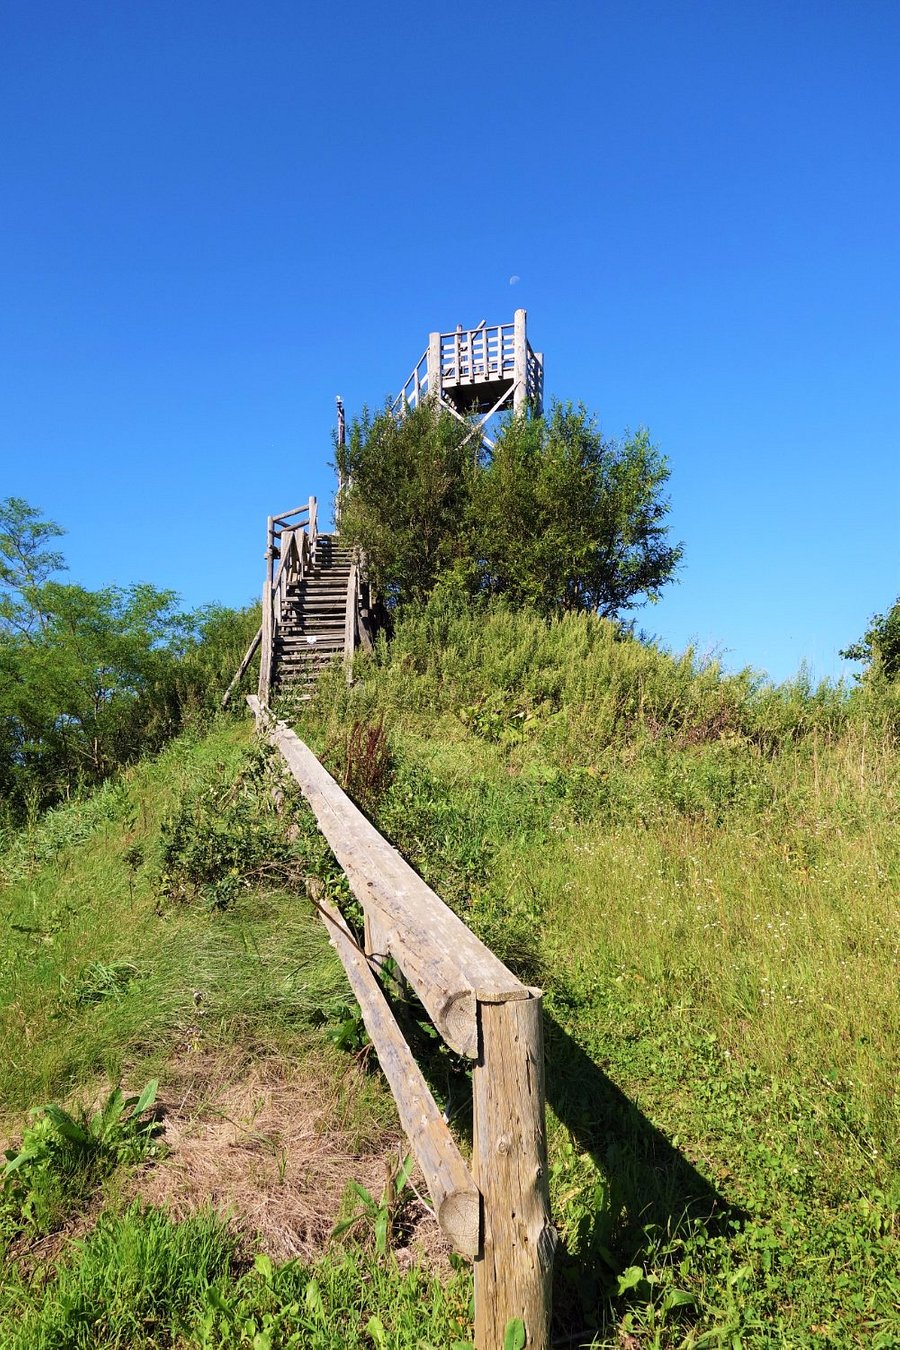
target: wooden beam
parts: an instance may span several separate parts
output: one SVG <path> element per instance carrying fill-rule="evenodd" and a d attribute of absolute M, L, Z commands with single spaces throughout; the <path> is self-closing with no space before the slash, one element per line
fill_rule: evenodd
<path fill-rule="evenodd" d="M 400 1121 L 426 1181 L 440 1227 L 455 1250 L 472 1259 L 478 1254 L 480 1241 L 480 1195 L 469 1170 L 395 1020 L 386 999 L 368 963 L 338 910 L 321 894 L 315 900 L 329 933 L 330 940 L 343 964 L 361 1010 L 362 1017 L 395 1100 Z"/>
<path fill-rule="evenodd" d="M 426 354 L 427 366 L 428 394 L 437 397 L 440 401 L 442 389 L 441 335 L 437 331 L 429 334 L 428 346 Z"/>
<path fill-rule="evenodd" d="M 262 625 L 253 638 L 241 663 L 235 675 L 232 679 L 223 696 L 220 707 L 224 710 L 227 706 L 233 693 L 246 671 L 262 639 Z"/>
<path fill-rule="evenodd" d="M 386 946 L 411 983 L 438 1030 L 452 1049 L 473 1059 L 479 1054 L 477 1003 L 529 999 L 529 991 L 438 896 L 357 809 L 312 752 L 290 729 L 280 722 L 269 733 L 312 808 L 320 828 L 365 912 L 374 907 L 380 932 L 386 935 Z M 250 704 L 257 712 L 256 699 Z"/>
<path fill-rule="evenodd" d="M 525 309 L 516 309 L 514 316 L 514 377 L 515 381 L 514 398 L 514 411 L 517 415 L 524 412 L 527 406 L 527 358 L 526 313 Z"/>

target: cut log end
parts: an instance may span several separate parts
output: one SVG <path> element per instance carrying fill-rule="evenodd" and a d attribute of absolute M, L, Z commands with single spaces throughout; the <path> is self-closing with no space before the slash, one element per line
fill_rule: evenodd
<path fill-rule="evenodd" d="M 478 1027 L 477 1004 L 474 992 L 470 989 L 463 989 L 449 996 L 435 1019 L 437 1027 L 451 1048 L 467 1058 L 476 1059 L 478 1055 Z"/>
<path fill-rule="evenodd" d="M 455 1251 L 463 1256 L 473 1260 L 478 1256 L 480 1249 L 481 1205 L 479 1192 L 473 1187 L 471 1191 L 459 1191 L 446 1196 L 437 1211 L 437 1219 L 442 1232 Z"/>

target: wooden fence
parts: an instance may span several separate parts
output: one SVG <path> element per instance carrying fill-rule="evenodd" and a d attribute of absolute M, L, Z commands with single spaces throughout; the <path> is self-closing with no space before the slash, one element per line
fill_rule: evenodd
<path fill-rule="evenodd" d="M 260 729 L 268 735 L 303 792 L 366 917 L 364 947 L 359 945 L 339 911 L 321 896 L 316 902 L 359 1003 L 364 1021 L 397 1104 L 400 1120 L 426 1181 L 442 1231 L 455 1250 L 475 1261 L 475 1350 L 502 1350 L 506 1328 L 517 1318 L 524 1324 L 529 1350 L 548 1350 L 551 1278 L 556 1238 L 550 1221 L 546 1153 L 541 990 L 525 987 L 442 901 L 352 803 L 310 749 L 283 723 L 274 723 L 263 702 L 249 696 Z M 446 1044 L 473 1062 L 473 1145 L 471 1165 L 464 1159 L 393 1015 L 376 975 L 386 956 L 392 957 L 415 991 Z"/>

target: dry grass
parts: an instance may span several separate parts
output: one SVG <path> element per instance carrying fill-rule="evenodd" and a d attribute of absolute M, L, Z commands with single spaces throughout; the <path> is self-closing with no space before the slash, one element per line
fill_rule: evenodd
<path fill-rule="evenodd" d="M 297 1257 L 307 1261 L 321 1255 L 340 1213 L 349 1181 L 356 1180 L 377 1198 L 382 1193 L 387 1169 L 395 1166 L 405 1147 L 400 1132 L 377 1130 L 360 1151 L 359 1129 L 342 1120 L 341 1090 L 330 1071 L 317 1075 L 312 1062 L 200 1049 L 172 1065 L 165 1089 L 160 1092 L 167 1157 L 141 1174 L 138 1191 L 141 1198 L 165 1207 L 176 1220 L 212 1205 L 253 1248 L 279 1261 Z M 425 1205 L 414 1196 L 403 1217 L 407 1246 L 397 1253 L 399 1260 L 425 1258 L 432 1266 L 445 1266 L 448 1251 L 438 1228 Z"/>

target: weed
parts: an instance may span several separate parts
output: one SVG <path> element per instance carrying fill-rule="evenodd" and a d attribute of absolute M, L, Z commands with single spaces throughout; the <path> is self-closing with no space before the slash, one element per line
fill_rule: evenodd
<path fill-rule="evenodd" d="M 201 900 L 218 910 L 228 908 L 240 894 L 257 885 L 297 880 L 302 873 L 304 860 L 300 844 L 289 840 L 273 789 L 275 782 L 269 754 L 261 748 L 249 757 L 238 777 L 224 774 L 183 797 L 176 811 L 163 823 L 160 878 L 162 892 L 173 900 Z"/>
<path fill-rule="evenodd" d="M 120 1088 L 114 1088 L 102 1105 L 94 1111 L 79 1107 L 73 1114 L 52 1103 L 32 1113 L 32 1121 L 24 1132 L 20 1147 L 6 1151 L 7 1160 L 0 1177 L 0 1234 L 8 1240 L 20 1231 L 45 1232 L 56 1226 L 73 1206 L 83 1200 L 119 1163 L 137 1161 L 155 1153 L 156 1120 L 150 1113 L 155 1100 L 157 1083 L 152 1080 L 139 1095 L 125 1097 Z"/>
<path fill-rule="evenodd" d="M 120 999 L 133 980 L 140 977 L 140 971 L 134 963 L 129 961 L 119 961 L 105 962 L 97 960 L 90 963 L 80 972 L 75 982 L 73 997 L 75 1007 L 80 1008 L 101 1002 L 107 999 Z"/>
<path fill-rule="evenodd" d="M 394 1230 L 405 1200 L 404 1193 L 408 1186 L 413 1167 L 412 1155 L 408 1155 L 395 1170 L 388 1166 L 385 1185 L 378 1202 L 369 1191 L 358 1182 L 352 1181 L 349 1188 L 349 1197 L 356 1202 L 356 1209 L 348 1218 L 338 1223 L 333 1230 L 332 1237 L 362 1228 L 371 1230 L 376 1256 L 383 1258 L 391 1248 Z"/>
<path fill-rule="evenodd" d="M 332 749 L 331 758 L 340 757 L 340 777 L 346 791 L 364 810 L 374 806 L 389 787 L 393 776 L 393 760 L 382 717 L 372 724 L 358 719 L 354 721 L 342 743 Z"/>

